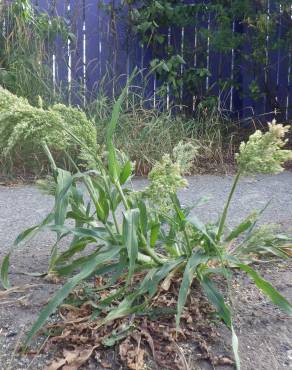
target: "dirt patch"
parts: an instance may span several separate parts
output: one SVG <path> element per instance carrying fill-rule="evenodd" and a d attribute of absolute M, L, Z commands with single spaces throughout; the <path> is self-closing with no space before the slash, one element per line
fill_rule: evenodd
<path fill-rule="evenodd" d="M 39 311 L 58 287 L 45 281 L 41 277 L 29 276 L 23 273 L 40 273 L 45 271 L 51 246 L 54 240 L 51 234 L 43 233 L 13 257 L 10 277 L 13 287 L 24 287 L 22 291 L 16 292 L 0 297 L 0 369 L 43 369 L 50 363 L 55 353 L 33 353 L 28 356 L 20 356 L 14 353 L 15 346 L 36 318 Z M 235 325 L 239 338 L 243 370 L 292 369 L 292 320 L 280 312 L 261 295 L 249 279 L 238 273 L 233 281 L 235 316 Z M 232 205 L 231 214 L 232 223 L 236 224 L 240 219 L 256 208 L 262 208 L 269 199 L 273 199 L 263 218 L 265 222 L 279 223 L 286 230 L 292 226 L 292 173 L 284 173 L 278 176 L 266 176 L 244 179 L 237 192 L 238 202 Z M 0 259 L 6 253 L 13 240 L 20 231 L 39 222 L 52 206 L 52 199 L 41 194 L 32 186 L 0 187 Z M 184 204 L 191 204 L 205 194 L 211 198 L 208 204 L 196 210 L 196 214 L 203 219 L 215 220 L 222 207 L 231 182 L 231 177 L 197 176 L 189 179 L 189 190 L 181 192 L 180 196 Z M 292 301 L 292 261 L 282 261 L 271 263 L 267 261 L 256 266 L 263 276 L 273 283 L 285 297 Z M 209 343 L 211 352 L 216 356 L 230 356 L 230 333 L 222 324 L 216 324 L 216 329 L 220 335 Z M 188 342 L 181 346 L 191 369 L 213 369 L 211 363 L 197 360 L 200 350 L 195 343 Z M 106 355 L 113 368 L 120 368 L 119 353 L 110 350 Z M 97 360 L 87 365 L 86 369 L 95 369 L 102 368 Z M 133 182 L 136 189 L 145 186 L 145 180 L 138 180 Z M 35 348 L 41 347 L 43 338 L 38 338 Z M 225 365 L 214 367 L 220 369 L 229 369 L 233 367 Z"/>

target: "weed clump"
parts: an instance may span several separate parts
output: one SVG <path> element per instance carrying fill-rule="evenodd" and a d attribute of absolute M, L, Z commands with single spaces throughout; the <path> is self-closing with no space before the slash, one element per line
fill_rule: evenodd
<path fill-rule="evenodd" d="M 106 139 L 107 161 L 103 160 L 83 138 L 66 129 L 71 138 L 95 159 L 96 170 L 82 172 L 76 164 L 73 174 L 57 166 L 48 147 L 44 146 L 52 166 L 55 184 L 54 190 L 55 204 L 52 210 L 41 223 L 21 233 L 16 240 L 15 248 L 37 232 L 47 229 L 56 233 L 56 241 L 53 246 L 48 271 L 48 276 L 57 275 L 67 279 L 65 283 L 41 312 L 26 339 L 26 345 L 41 328 L 48 318 L 80 283 L 93 275 L 104 282 L 95 292 L 106 292 L 94 305 L 94 316 L 97 320 L 95 328 L 99 329 L 130 315 L 145 315 L 156 301 L 173 281 L 179 282 L 176 292 L 175 317 L 177 332 L 180 327 L 190 289 L 194 280 L 199 284 L 210 302 L 215 308 L 219 319 L 230 329 L 235 360 L 238 370 L 240 366 L 237 341 L 230 302 L 218 286 L 214 277 L 221 276 L 228 294 L 234 268 L 239 269 L 248 275 L 268 298 L 287 314 L 292 315 L 292 306 L 271 284 L 260 276 L 251 266 L 256 255 L 272 254 L 286 258 L 289 254 L 287 243 L 291 238 L 268 234 L 266 239 L 262 232 L 255 232 L 255 227 L 261 213 L 253 213 L 231 230 L 227 232 L 227 221 L 228 211 L 239 179 L 248 170 L 256 173 L 261 169 L 253 165 L 253 157 L 246 154 L 250 146 L 260 157 L 267 153 L 266 140 L 271 144 L 271 157 L 264 158 L 273 172 L 281 172 L 284 159 L 292 154 L 288 151 L 281 152 L 287 129 L 274 123 L 269 126 L 269 132 L 262 136 L 258 133 L 242 146 L 237 158 L 239 167 L 225 205 L 216 223 L 204 223 L 191 213 L 192 207 L 182 207 L 176 192 L 179 188 L 186 185 L 182 175 L 187 167 L 182 155 L 182 143 L 172 154 L 166 155 L 153 168 L 149 176 L 150 184 L 146 191 L 135 193 L 130 186 L 132 168 L 130 160 L 120 160 L 113 142 L 113 138 L 127 90 L 127 85 L 114 107 L 107 131 Z M 9 253 L 3 260 L 0 276 L 4 287 L 8 288 Z M 67 249 L 59 249 L 59 242 L 65 237 L 72 237 Z M 119 212 L 122 212 L 122 223 L 117 222 Z M 187 147 L 186 153 L 195 152 L 194 148 Z M 80 257 L 79 252 L 85 253 Z"/>
<path fill-rule="evenodd" d="M 11 173 L 15 168 L 19 167 L 37 173 L 41 173 L 47 162 L 42 149 L 42 143 L 46 141 L 57 158 L 62 162 L 64 150 L 70 153 L 74 158 L 78 157 L 82 159 L 83 155 L 82 151 L 76 142 L 72 140 L 72 136 L 67 133 L 68 128 L 75 136 L 82 137 L 85 144 L 95 150 L 97 150 L 97 145 L 96 130 L 93 124 L 86 116 L 84 112 L 76 108 L 59 104 L 54 105 L 47 109 L 43 108 L 41 102 L 39 107 L 35 107 L 29 104 L 27 99 L 14 95 L 7 90 L 0 87 L 0 161 L 2 168 Z"/>

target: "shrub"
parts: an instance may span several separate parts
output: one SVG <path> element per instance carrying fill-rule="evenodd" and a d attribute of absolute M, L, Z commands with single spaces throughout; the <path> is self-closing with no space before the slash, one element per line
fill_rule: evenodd
<path fill-rule="evenodd" d="M 131 164 L 129 160 L 122 164 L 118 161 L 112 138 L 117 123 L 122 102 L 126 92 L 126 88 L 114 107 L 112 118 L 109 124 L 106 137 L 108 157 L 106 166 L 100 157 L 96 156 L 96 170 L 88 172 L 77 171 L 73 174 L 57 167 L 46 146 L 54 170 L 55 188 L 55 206 L 42 223 L 23 232 L 15 241 L 15 247 L 35 233 L 47 228 L 56 232 L 57 240 L 53 247 L 48 273 L 65 277 L 71 276 L 42 311 L 27 337 L 26 344 L 32 339 L 48 318 L 79 283 L 93 275 L 102 276 L 106 282 L 103 288 L 113 287 L 112 292 L 99 300 L 94 307 L 99 319 L 95 329 L 119 318 L 135 313 L 143 314 L 150 305 L 154 297 L 161 294 L 160 286 L 165 280 L 174 278 L 181 281 L 177 302 L 176 323 L 178 328 L 192 282 L 196 278 L 209 300 L 215 307 L 219 316 L 231 330 L 233 347 L 237 366 L 239 369 L 239 360 L 236 336 L 233 325 L 231 310 L 223 295 L 217 287 L 213 277 L 218 275 L 223 275 L 228 289 L 234 266 L 245 272 L 271 301 L 292 316 L 292 305 L 250 266 L 255 253 L 271 253 L 286 256 L 285 248 L 281 248 L 282 242 L 287 243 L 287 238 L 282 240 L 269 234 L 266 241 L 262 233 L 258 234 L 261 240 L 259 251 L 256 247 L 254 228 L 260 214 L 252 214 L 230 232 L 226 234 L 226 220 L 230 203 L 240 176 L 249 168 L 260 172 L 261 168 L 248 166 L 249 160 L 246 151 L 252 143 L 259 148 L 255 151 L 259 159 L 266 154 L 267 147 L 260 142 L 254 143 L 254 136 L 241 148 L 237 158 L 239 169 L 222 214 L 216 224 L 204 224 L 197 218 L 190 215 L 190 208 L 182 207 L 176 194 L 178 188 L 186 185 L 181 174 L 180 163 L 175 163 L 171 156 L 165 156 L 161 162 L 156 163 L 150 175 L 150 186 L 143 192 L 134 192 L 125 185 L 131 177 Z M 272 172 L 281 172 L 283 162 L 291 156 L 291 152 L 283 150 L 283 126 L 273 123 L 262 137 L 264 142 L 268 141 L 273 150 L 271 154 L 273 161 Z M 3 260 L 1 272 L 2 283 L 6 289 L 9 285 L 7 277 L 10 253 Z M 68 235 L 73 236 L 67 250 L 58 251 L 59 240 Z M 157 205 L 158 192 L 167 197 L 167 207 Z M 118 206 L 122 211 L 123 220 L 121 225 L 117 222 Z M 70 227 L 65 223 L 67 219 L 74 219 L 75 225 Z M 133 285 L 135 273 L 139 274 L 140 282 Z M 84 147 L 92 156 L 94 151 L 84 143 Z M 81 181 L 84 187 L 77 186 L 77 181 Z M 83 141 L 81 137 L 76 139 L 80 145 Z M 117 280 L 121 288 L 116 289 Z M 78 255 L 80 251 L 84 253 L 82 257 Z M 89 194 L 90 202 L 86 201 Z M 236 245 L 241 248 L 238 252 Z"/>
<path fill-rule="evenodd" d="M 43 108 L 40 100 L 40 107 L 31 106 L 26 99 L 13 95 L 7 90 L 0 87 L 0 159 L 2 168 L 11 171 L 12 168 L 19 167 L 28 171 L 41 172 L 46 163 L 41 144 L 45 141 L 58 158 L 63 159 L 60 153 L 66 150 L 75 157 L 82 156 L 79 152 L 79 147 L 66 130 L 70 129 L 71 132 L 77 136 L 83 138 L 84 143 L 94 150 L 97 149 L 95 126 L 87 118 L 85 113 L 76 108 L 70 107 L 60 104 L 54 105 L 47 109 Z"/>

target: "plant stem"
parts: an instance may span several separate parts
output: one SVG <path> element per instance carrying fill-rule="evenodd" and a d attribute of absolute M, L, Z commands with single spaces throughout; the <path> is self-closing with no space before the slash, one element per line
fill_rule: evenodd
<path fill-rule="evenodd" d="M 56 164 L 48 147 L 46 143 L 44 141 L 43 146 L 44 150 L 48 158 L 50 163 L 53 170 L 54 171 L 58 170 L 57 169 L 57 168 Z"/>
<path fill-rule="evenodd" d="M 164 262 L 155 252 L 147 243 L 147 242 L 143 234 L 141 233 L 139 233 L 139 235 L 142 240 L 144 250 L 147 254 L 149 256 L 154 260 L 157 264 L 162 265 Z"/>
<path fill-rule="evenodd" d="M 121 186 L 119 182 L 120 181 L 115 181 L 115 185 L 122 199 L 122 201 L 126 210 L 129 210 L 130 208 L 127 201 Z"/>
<path fill-rule="evenodd" d="M 117 219 L 114 211 L 112 209 L 111 212 L 114 222 L 117 233 L 120 234 L 120 230 L 119 225 L 117 221 Z"/>
<path fill-rule="evenodd" d="M 190 243 L 189 238 L 186 231 L 185 226 L 183 229 L 183 233 L 186 241 L 187 249 L 189 251 L 187 251 L 190 256 L 192 252 L 192 249 Z"/>
<path fill-rule="evenodd" d="M 144 249 L 147 254 L 153 259 L 153 261 L 160 265 L 162 265 L 164 262 L 148 245 L 146 240 L 145 239 L 144 235 L 140 234 L 141 237 L 144 245 Z M 120 181 L 115 181 L 115 185 L 122 199 L 122 201 L 126 210 L 129 210 L 130 208 L 130 207 L 127 201 L 122 188 L 119 182 Z"/>
<path fill-rule="evenodd" d="M 105 176 L 102 176 L 104 183 L 105 188 L 109 199 L 110 204 L 110 208 L 113 219 L 117 233 L 120 234 L 120 231 L 119 224 L 118 224 L 113 205 L 113 203 L 111 195 L 111 191 L 110 187 L 107 182 L 107 180 Z"/>
<path fill-rule="evenodd" d="M 104 225 L 106 229 L 115 242 L 116 244 L 117 242 L 116 238 L 111 229 L 110 226 L 105 223 Z"/>
<path fill-rule="evenodd" d="M 159 257 L 154 251 L 155 250 L 151 249 L 147 244 L 145 246 L 144 244 L 144 249 L 148 256 L 150 256 L 153 260 L 155 262 L 159 265 L 163 265 L 164 264 L 164 260 Z"/>
<path fill-rule="evenodd" d="M 241 172 L 239 171 L 235 177 L 233 183 L 232 187 L 231 189 L 226 203 L 221 217 L 217 234 L 216 239 L 218 241 L 219 241 L 223 233 L 226 219 L 229 207 L 237 185 L 240 177 L 241 176 Z"/>

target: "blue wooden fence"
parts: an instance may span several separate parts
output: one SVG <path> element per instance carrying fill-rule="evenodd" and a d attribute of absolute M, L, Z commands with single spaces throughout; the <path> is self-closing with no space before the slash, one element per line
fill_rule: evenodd
<path fill-rule="evenodd" d="M 103 88 L 110 95 L 116 95 L 118 91 L 136 65 L 141 71 L 136 81 L 137 91 L 147 98 L 152 106 L 157 106 L 163 100 L 164 106 L 180 105 L 195 106 L 196 96 L 187 96 L 182 85 L 180 97 L 174 97 L 170 89 L 162 100 L 157 93 L 160 81 L 156 78 L 155 74 L 148 76 L 147 84 L 144 77 L 148 74 L 152 51 L 148 48 L 142 45 L 137 35 L 133 33 L 128 21 L 128 10 L 121 0 L 106 0 L 116 8 L 122 7 L 120 13 L 121 17 L 117 20 L 110 14 L 98 5 L 98 0 L 33 0 L 37 9 L 64 17 L 70 29 L 71 37 L 63 42 L 60 37 L 56 42 L 49 60 L 56 84 L 62 83 L 68 91 L 68 98 L 72 100 L 79 96 L 79 102 L 83 104 L 85 100 L 97 94 L 99 88 Z M 218 104 L 227 111 L 232 112 L 241 118 L 253 116 L 260 116 L 265 120 L 271 117 L 270 112 L 278 111 L 279 119 L 288 119 L 292 117 L 292 89 L 291 50 L 280 49 L 268 52 L 266 56 L 266 65 L 262 69 L 258 78 L 259 88 L 263 90 L 255 100 L 249 90 L 254 77 L 251 62 L 248 58 L 239 59 L 236 49 L 224 54 L 217 52 L 210 47 L 209 39 L 198 41 L 197 34 L 198 27 L 204 27 L 211 31 L 216 25 L 211 14 L 192 26 L 182 27 L 170 27 L 165 30 L 167 42 L 180 54 L 184 55 L 184 46 L 186 39 L 193 44 L 194 50 L 192 60 L 187 60 L 188 64 L 207 68 L 210 72 L 210 76 L 206 76 L 202 89 L 206 91 L 212 87 L 212 94 L 218 96 Z M 275 6 L 272 0 L 267 0 L 267 22 L 272 11 L 279 13 L 276 37 L 280 37 L 284 29 L 281 22 L 282 12 L 281 4 Z M 251 32 L 243 27 L 239 22 L 234 20 L 232 27 L 232 33 Z M 236 80 L 236 84 L 227 88 L 217 83 L 219 79 L 225 79 Z M 292 23 L 292 0 L 291 1 L 291 11 L 289 16 Z M 204 49 L 204 53 L 200 53 L 198 44 Z M 244 47 L 247 54 L 249 46 L 247 43 Z M 195 4 L 195 0 L 183 0 Z M 269 43 L 268 33 L 265 41 Z M 267 91 L 273 92 L 271 97 Z"/>

